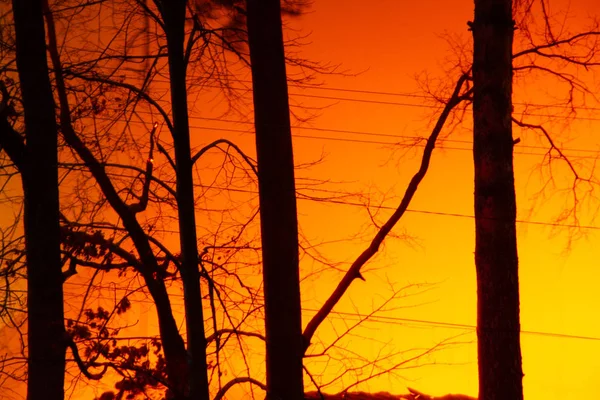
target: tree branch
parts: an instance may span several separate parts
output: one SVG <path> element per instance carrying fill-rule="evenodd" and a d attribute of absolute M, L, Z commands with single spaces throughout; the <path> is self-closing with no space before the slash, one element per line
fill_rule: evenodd
<path fill-rule="evenodd" d="M 239 377 L 233 379 L 225 384 L 217 393 L 214 398 L 214 400 L 222 400 L 229 389 L 237 384 L 244 383 L 251 383 L 259 387 L 266 392 L 267 388 L 262 382 L 250 377 Z"/>
<path fill-rule="evenodd" d="M 89 366 L 84 362 L 80 356 L 77 346 L 70 336 L 67 340 L 67 345 L 71 350 L 74 357 L 75 361 L 83 375 L 87 378 L 91 380 L 98 380 L 102 379 L 108 368 L 105 364 L 102 371 L 96 374 L 89 372 Z"/>
<path fill-rule="evenodd" d="M 384 225 L 378 231 L 368 248 L 363 251 L 350 267 L 326 302 L 309 322 L 306 327 L 303 334 L 305 349 L 305 353 L 310 345 L 313 336 L 317 329 L 333 309 L 356 278 L 363 279 L 360 270 L 378 251 L 380 246 L 391 230 L 403 215 L 408 207 L 420 183 L 427 173 L 431 157 L 438 137 L 446 121 L 454 107 L 469 96 L 470 91 L 461 94 L 464 85 L 468 78 L 468 71 L 459 78 L 452 94 L 445 106 L 433 130 L 426 143 L 421 162 L 420 168 L 410 181 L 400 205 Z"/>
<path fill-rule="evenodd" d="M 154 137 L 156 130 L 158 126 L 158 123 L 154 123 L 153 128 L 150 134 L 150 146 L 148 158 L 146 164 L 145 178 L 141 197 L 139 202 L 129 205 L 129 208 L 132 213 L 135 214 L 146 210 L 148 204 L 148 200 L 150 184 L 152 180 L 153 164 Z"/>
<path fill-rule="evenodd" d="M 0 81 L 0 93 L 2 94 L 2 98 L 0 101 L 0 150 L 4 150 L 18 170 L 22 172 L 26 150 L 25 142 L 23 138 L 12 126 L 8 121 L 8 117 L 11 112 L 11 107 L 9 103 L 10 96 L 3 81 Z"/>
<path fill-rule="evenodd" d="M 204 154 L 209 150 L 215 147 L 218 147 L 219 144 L 226 144 L 230 147 L 234 148 L 246 162 L 255 174 L 255 175 L 259 175 L 256 166 L 256 162 L 248 156 L 234 143 L 226 139 L 218 139 L 211 143 L 207 145 L 197 152 L 192 158 L 192 165 Z"/>

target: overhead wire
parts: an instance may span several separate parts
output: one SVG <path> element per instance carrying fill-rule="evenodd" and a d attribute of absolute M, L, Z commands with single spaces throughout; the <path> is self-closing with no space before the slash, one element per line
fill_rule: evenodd
<path fill-rule="evenodd" d="M 299 200 L 343 205 L 359 207 L 363 208 L 367 207 L 378 210 L 383 210 L 396 211 L 396 207 L 381 205 L 366 205 L 362 203 L 326 198 L 317 198 L 299 196 Z M 516 219 L 515 223 L 543 226 L 588 230 L 600 230 L 600 226 L 574 224 L 570 224 L 557 222 L 532 221 L 526 220 Z M 466 214 L 407 208 L 404 212 L 451 217 L 474 219 L 475 215 Z M 245 189 L 226 187 L 220 187 L 198 184 L 198 186 L 207 189 L 219 190 L 257 195 L 259 192 Z M 308 188 L 305 190 L 322 191 L 343 196 L 350 196 L 353 195 L 349 193 L 313 188 Z"/>
<path fill-rule="evenodd" d="M 434 96 L 407 92 L 398 92 L 374 90 L 367 90 L 350 88 L 334 87 L 322 85 L 305 85 L 296 83 L 288 84 L 289 88 L 298 89 L 342 92 L 397 97 L 418 98 L 432 100 Z M 565 104 L 549 104 L 518 102 L 513 102 L 513 105 L 541 108 L 555 108 L 569 110 L 573 109 L 571 105 Z M 325 98 L 334 100 L 371 103 L 370 99 L 361 99 L 342 97 L 325 96 Z M 417 107 L 438 108 L 438 106 L 411 103 L 389 102 L 384 102 L 381 104 L 396 105 L 401 106 L 405 105 Z M 251 92 L 251 87 L 238 87 L 228 86 L 227 90 L 247 92 Z M 600 111 L 600 107 L 576 106 L 576 110 L 596 111 Z M 199 85 L 204 88 L 223 89 L 223 85 L 207 84 Z M 318 95 L 313 95 L 301 93 L 289 93 L 290 96 L 299 95 L 302 97 L 309 97 L 322 98 Z M 152 82 L 167 84 L 169 83 L 169 79 L 156 79 Z M 237 80 L 237 82 L 251 85 L 253 81 L 247 80 Z M 537 116 L 554 117 L 554 115 L 539 115 Z M 380 104 L 377 100 L 373 103 Z M 138 76 L 134 79 L 140 79 Z M 600 120 L 599 118 L 593 120 Z"/>
<path fill-rule="evenodd" d="M 417 141 L 425 141 L 426 137 L 392 134 L 376 132 L 348 130 L 333 128 L 307 127 L 296 125 L 292 125 L 292 130 L 304 130 L 320 132 L 327 132 L 348 134 L 373 137 L 386 137 L 400 139 L 411 140 L 415 143 L 400 144 L 400 142 L 396 142 L 377 140 L 359 139 L 344 137 L 321 136 L 293 133 L 293 137 L 297 138 L 317 140 L 334 141 L 353 143 L 396 146 L 401 145 L 411 147 L 424 147 L 425 143 L 420 143 Z M 194 125 L 189 126 L 193 129 L 248 134 L 253 134 L 252 130 L 239 129 L 235 128 L 225 128 L 216 126 Z M 536 156 L 543 156 L 548 154 L 552 149 L 548 147 L 520 144 L 519 148 L 535 150 L 544 150 L 544 153 L 536 152 L 515 151 L 514 154 Z M 246 121 L 214 118 L 193 116 L 189 116 L 189 120 L 200 120 L 238 124 L 246 124 L 253 125 L 253 123 Z M 600 155 L 600 147 L 598 150 L 575 148 L 561 148 L 562 153 L 577 152 L 595 154 Z M 471 145 L 472 141 L 468 140 L 450 139 L 444 138 L 439 140 L 442 143 L 451 143 Z M 439 147 L 444 150 L 465 151 L 472 151 L 471 147 L 462 147 L 444 145 Z M 597 159 L 597 156 L 575 155 L 571 156 L 581 159 Z M 144 121 L 132 120 L 127 123 L 141 124 L 145 124 Z M 96 117 L 97 119 L 106 120 L 110 120 L 110 118 Z M 144 114 L 149 113 L 144 111 L 138 111 L 138 114 Z"/>
<path fill-rule="evenodd" d="M 520 224 L 524 224 L 555 227 L 562 228 L 596 230 L 600 230 L 600 226 L 560 223 L 562 222 L 550 222 L 521 220 L 517 219 L 516 222 Z M 342 138 L 323 137 L 317 136 L 294 134 L 293 137 L 312 139 L 330 140 L 348 142 L 352 142 L 368 144 L 393 145 L 394 143 L 387 142 Z M 443 212 L 427 210 L 407 209 L 406 212 L 453 217 L 473 219 L 473 215 L 457 213 Z M 359 207 L 364 208 L 365 204 L 334 199 L 317 199 L 300 197 L 299 199 L 304 200 L 313 201 Z M 209 127 L 190 125 L 190 128 L 212 130 L 248 134 L 253 132 L 247 130 L 230 128 Z M 208 186 L 200 184 L 199 187 L 210 189 L 243 193 L 256 194 L 258 193 L 245 189 L 239 189 L 227 187 L 223 187 Z M 395 207 L 381 205 L 377 206 L 371 205 L 370 207 L 375 209 L 396 211 Z M 471 151 L 471 148 L 465 148 L 445 146 L 441 148 L 445 150 L 466 151 Z M 547 153 L 531 153 L 514 151 L 514 154 L 542 156 Z M 598 157 L 588 156 L 577 156 L 577 158 L 588 159 L 595 159 Z M 594 150 L 572 149 L 572 151 L 584 151 L 597 153 Z M 415 143 L 410 146 L 423 147 L 425 144 Z M 144 121 L 129 121 L 133 123 L 144 124 Z M 347 193 L 339 192 L 336 195 L 347 195 Z M 405 136 L 404 137 L 413 139 L 417 137 Z M 470 141 L 461 141 L 465 143 L 470 143 Z M 310 190 L 319 190 L 311 188 Z M 194 117 L 189 118 L 194 120 Z M 536 146 L 529 146 L 536 148 Z M 546 148 L 540 147 L 547 150 Z"/>
<path fill-rule="evenodd" d="M 449 322 L 424 319 L 408 318 L 379 315 L 363 314 L 356 312 L 332 311 L 331 314 L 339 315 L 339 318 L 346 319 L 343 317 L 353 317 L 377 323 L 404 325 L 407 323 L 429 325 L 445 328 L 469 330 L 475 331 L 477 329 L 476 325 Z M 522 334 L 543 336 L 566 339 L 573 339 L 593 341 L 600 341 L 600 337 L 582 335 L 540 331 L 534 330 L 520 330 Z M 87 287 L 88 285 L 84 283 L 76 283 L 67 281 L 63 284 L 78 287 Z M 96 294 L 93 298 L 114 301 L 113 297 Z M 98 289 L 114 290 L 114 286 L 98 285 L 94 285 Z M 143 298 L 134 301 L 147 304 L 155 304 L 152 300 Z M 318 309 L 303 307 L 301 311 L 315 313 L 319 311 Z M 183 294 L 178 294 L 170 293 L 170 297 L 183 298 Z M 236 302 L 237 304 L 250 304 L 246 302 Z"/>

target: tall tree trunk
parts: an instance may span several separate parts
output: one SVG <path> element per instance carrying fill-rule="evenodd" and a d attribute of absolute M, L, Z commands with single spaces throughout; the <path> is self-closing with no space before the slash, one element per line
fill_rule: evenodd
<path fill-rule="evenodd" d="M 472 28 L 474 40 L 474 59 L 473 63 L 474 95 L 473 107 L 474 125 L 475 209 L 476 235 L 475 259 L 477 274 L 478 320 L 479 400 L 519 400 L 523 398 L 520 340 L 518 263 L 516 232 L 516 207 L 513 164 L 513 144 L 511 118 L 512 100 L 512 47 L 514 23 L 512 19 L 512 0 L 475 0 L 475 18 Z"/>
<path fill-rule="evenodd" d="M 26 151 L 22 174 L 24 194 L 24 222 L 27 264 L 28 350 L 28 368 L 27 399 L 32 400 L 58 400 L 64 398 L 65 353 L 66 346 L 64 320 L 62 278 L 60 250 L 57 131 L 55 116 L 55 106 L 48 71 L 44 25 L 41 0 L 12 0 L 16 37 L 16 59 L 23 102 L 26 133 Z"/>
<path fill-rule="evenodd" d="M 184 290 L 184 303 L 186 319 L 188 353 L 190 357 L 190 398 L 194 400 L 209 400 L 209 390 L 206 354 L 206 341 L 201 293 L 194 199 L 193 176 L 193 167 L 191 155 L 186 80 L 186 66 L 184 55 L 186 0 L 161 1 L 158 5 L 164 20 L 167 41 L 171 96 L 176 170 L 178 215 L 182 261 L 181 272 Z"/>
<path fill-rule="evenodd" d="M 280 4 L 280 0 L 247 0 L 247 23 L 252 75 L 258 169 L 265 305 L 267 390 L 267 399 L 303 400 L 303 375 L 302 362 L 303 348 L 299 278 L 298 235 L 293 155 Z"/>

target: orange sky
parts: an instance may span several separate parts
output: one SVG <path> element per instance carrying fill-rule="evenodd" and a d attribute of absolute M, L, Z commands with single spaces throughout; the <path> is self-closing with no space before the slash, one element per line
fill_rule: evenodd
<path fill-rule="evenodd" d="M 435 88 L 455 59 L 445 38 L 456 35 L 469 44 L 466 21 L 472 19 L 472 2 L 378 0 L 374 2 L 351 0 L 340 2 L 316 0 L 308 14 L 290 23 L 289 35 L 311 33 L 300 52 L 307 59 L 340 65 L 347 76 L 326 75 L 319 78 L 324 85 L 321 90 L 291 88 L 292 104 L 320 108 L 315 118 L 294 128 L 296 164 L 310 163 L 324 155 L 322 163 L 298 170 L 298 177 L 330 181 L 317 189 L 340 192 L 362 192 L 376 206 L 395 207 L 419 163 L 422 147 L 411 149 L 393 145 L 411 136 L 427 136 L 437 115 L 425 99 L 405 94 L 424 94 L 415 77 L 424 81 L 424 71 Z M 393 301 L 386 310 L 340 344 L 370 360 L 410 349 L 427 349 L 448 338 L 453 344 L 422 359 L 423 366 L 385 375 L 359 386 L 359 390 L 405 393 L 407 385 L 431 394 L 460 393 L 477 395 L 477 360 L 474 328 L 476 317 L 474 242 L 472 157 L 470 150 L 470 110 L 463 124 L 456 127 L 444 146 L 435 150 L 432 164 L 407 213 L 393 232 L 412 239 L 388 238 L 380 254 L 364 268 L 366 282 L 356 281 L 335 311 L 366 314 L 389 298 L 393 290 L 413 285 L 406 293 L 414 295 Z M 572 229 L 547 225 L 556 222 L 570 196 L 565 193 L 543 199 L 536 195 L 548 179 L 548 169 L 540 168 L 547 142 L 533 133 L 515 129 L 514 136 L 523 139 L 514 149 L 519 218 L 518 231 L 521 290 L 522 342 L 525 396 L 529 400 L 554 400 L 593 398 L 600 392 L 600 323 L 596 315 L 600 302 L 597 292 L 600 227 L 581 230 L 575 237 Z M 344 262 L 342 270 L 361 252 L 374 231 L 368 213 L 361 206 L 298 200 L 301 231 L 312 244 L 324 243 L 318 250 L 333 262 Z M 594 133 L 599 126 L 593 110 L 584 111 L 567 127 L 555 120 L 551 126 L 557 142 L 574 151 L 568 152 L 587 169 L 600 148 Z M 235 140 L 247 153 L 254 154 L 252 135 L 206 128 L 249 130 L 249 125 L 203 120 L 222 115 L 220 103 L 196 104 L 192 113 L 193 145 L 200 146 L 222 136 Z M 330 270 L 316 277 L 307 277 L 302 285 L 305 324 L 336 284 L 341 273 Z M 548 103 L 555 86 L 550 81 L 534 80 L 527 86 L 516 84 L 515 102 Z M 568 21 L 573 31 L 590 15 L 597 15 L 600 9 L 596 1 L 553 1 L 552 10 L 560 13 L 569 3 L 572 17 Z M 353 318 L 336 313 L 316 334 L 327 343 Z M 600 204 L 596 200 L 582 206 L 579 216 L 581 225 L 595 227 L 594 212 Z M 570 175 L 558 160 L 553 173 L 559 188 L 568 187 Z M 138 326 L 144 332 L 154 332 L 155 318 L 151 309 L 141 314 Z M 373 372 L 366 369 L 327 389 L 335 392 Z M 321 267 L 306 257 L 301 265 L 304 276 Z M 334 376 L 341 364 L 331 361 L 322 381 Z M 315 373 L 320 373 L 325 364 L 309 360 L 306 365 Z M 396 93 L 396 95 L 357 93 L 330 88 Z M 383 207 L 375 218 L 382 223 L 392 211 Z M 331 195 L 325 191 L 303 190 L 314 197 Z M 595 88 L 592 74 L 580 76 Z M 402 361 L 400 356 L 382 364 L 389 366 Z M 557 114 L 556 110 L 537 110 L 538 114 Z M 360 204 L 356 196 L 343 201 Z"/>
<path fill-rule="evenodd" d="M 375 206 L 395 207 L 407 184 L 417 168 L 422 148 L 409 149 L 392 145 L 407 140 L 401 136 L 427 136 L 437 115 L 428 101 L 405 94 L 423 94 L 421 83 L 428 80 L 435 89 L 456 60 L 446 38 L 453 38 L 453 43 L 471 43 L 466 21 L 472 19 L 473 5 L 469 2 L 423 1 L 419 2 L 381 1 L 369 3 L 354 0 L 343 3 L 316 1 L 309 14 L 290 23 L 289 36 L 310 33 L 300 54 L 310 60 L 338 65 L 348 76 L 322 76 L 323 90 L 290 88 L 292 105 L 323 108 L 314 119 L 294 129 L 296 164 L 307 163 L 325 155 L 324 162 L 298 172 L 298 176 L 332 181 L 320 189 L 365 193 Z M 357 388 L 364 390 L 404 393 L 407 385 L 432 394 L 457 393 L 477 395 L 477 361 L 474 327 L 476 319 L 474 240 L 472 168 L 470 109 L 463 124 L 456 127 L 443 147 L 436 150 L 429 171 L 407 213 L 394 232 L 412 237 L 411 241 L 389 238 L 377 258 L 367 265 L 366 282 L 356 281 L 336 311 L 367 314 L 390 296 L 390 282 L 396 289 L 413 284 L 432 284 L 411 292 L 426 292 L 394 302 L 378 321 L 371 322 L 345 345 L 368 358 L 416 348 L 426 349 L 448 338 L 460 343 L 422 359 L 428 365 L 383 376 Z M 593 317 L 600 304 L 599 297 L 595 296 L 598 229 L 576 230 L 546 225 L 557 221 L 569 199 L 570 175 L 560 160 L 552 165 L 556 185 L 564 191 L 555 196 L 551 188 L 546 191 L 547 199 L 537 194 L 548 179 L 548 169 L 540 166 L 548 143 L 535 133 L 515 129 L 514 136 L 523 139 L 516 147 L 515 164 L 519 219 L 528 222 L 518 224 L 521 292 L 522 338 L 525 395 L 529 400 L 574 399 L 594 395 L 600 391 L 600 323 Z M 299 200 L 301 230 L 312 243 L 331 242 L 318 248 L 334 262 L 351 262 L 363 249 L 374 231 L 364 207 Z M 567 152 L 585 170 L 597 155 L 599 141 L 591 134 L 598 126 L 593 110 L 579 110 L 579 118 L 566 125 L 560 118 L 547 126 L 564 148 L 584 150 Z M 515 87 L 515 110 L 519 114 L 522 102 L 548 104 L 565 89 L 548 80 L 528 78 L 527 86 L 520 80 Z M 316 279 L 303 281 L 304 323 L 336 285 L 339 274 L 330 271 Z M 573 32 L 600 9 L 595 2 L 571 1 L 567 21 Z M 580 225 L 596 227 L 594 210 L 599 206 L 593 201 L 579 209 Z M 317 332 L 326 343 L 343 325 L 338 319 L 326 324 Z M 249 126 L 195 120 L 192 125 L 249 130 Z M 253 145 L 251 135 L 231 134 L 251 154 Z M 205 142 L 224 133 L 203 129 L 195 131 Z M 561 20 L 567 3 L 553 2 L 551 8 Z M 326 88 L 389 92 L 397 95 L 356 93 Z M 357 379 L 353 375 L 329 391 L 340 390 Z M 562 109 L 541 109 L 533 113 L 559 115 Z M 376 219 L 382 223 L 392 210 L 382 209 Z M 315 264 L 305 257 L 302 271 L 311 271 Z M 195 116 L 216 117 L 207 106 Z M 320 364 L 307 363 L 313 372 L 321 372 Z M 580 76 L 595 88 L 592 74 Z M 321 129 L 366 132 L 362 134 L 327 131 Z M 312 195 L 328 196 L 328 192 L 306 192 Z"/>
<path fill-rule="evenodd" d="M 401 318 L 474 326 L 476 315 L 473 219 L 460 217 L 414 213 L 407 213 L 395 231 L 413 236 L 417 243 L 411 246 L 398 239 L 387 240 L 383 253 L 368 265 L 367 282 L 355 282 L 345 306 L 366 314 L 385 297 L 388 280 L 398 287 L 418 283 L 435 284 L 427 293 L 395 304 L 421 305 L 385 313 L 394 324 L 372 323 L 362 334 L 396 350 L 430 346 L 443 339 L 468 331 L 456 341 L 470 342 L 438 353 L 426 361 L 439 364 L 400 372 L 400 378 L 383 377 L 364 388 L 401 393 L 407 384 L 433 394 L 458 393 L 477 395 L 475 331 L 439 327 L 430 323 L 401 325 Z M 568 251 L 570 229 L 522 223 L 518 227 L 520 265 L 522 330 L 529 332 L 522 335 L 525 397 L 533 400 L 594 398 L 600 390 L 600 324 L 595 316 L 600 304 L 596 291 L 599 230 L 586 229 L 584 237 L 573 241 Z M 337 2 L 315 2 L 311 13 L 293 25 L 311 33 L 310 43 L 301 51 L 307 58 L 341 64 L 343 70 L 363 73 L 353 77 L 323 77 L 324 86 L 382 92 L 417 93 L 416 75 L 426 71 L 432 79 L 443 78 L 452 54 L 443 36 L 458 35 L 469 43 L 466 21 L 472 19 L 473 3 L 432 1 L 404 2 L 390 0 L 374 2 L 348 1 L 341 8 Z M 324 152 L 325 162 L 306 174 L 348 183 L 337 188 L 372 192 L 374 205 L 385 195 L 384 205 L 394 207 L 416 169 L 421 149 L 405 154 L 387 145 L 299 138 L 295 140 L 297 162 L 305 162 Z M 432 109 L 383 104 L 314 99 L 320 104 L 329 104 L 309 126 L 390 134 L 426 136 L 431 128 Z M 448 149 L 436 149 L 431 168 L 410 209 L 472 216 L 472 156 L 466 143 L 447 142 Z M 516 154 L 515 163 L 519 218 L 526 221 L 555 222 L 568 199 L 564 194 L 543 200 L 533 196 L 547 179 L 547 170 L 539 168 L 541 155 Z M 300 200 L 301 227 L 308 237 L 325 241 L 348 237 L 369 227 L 368 214 L 353 206 L 322 205 Z M 565 128 L 558 123 L 550 125 L 558 142 L 571 149 L 600 150 L 595 132 L 598 122 L 582 119 Z M 551 103 L 538 92 L 560 89 L 551 82 L 538 80 L 532 88 L 515 87 L 515 102 Z M 322 90 L 309 93 L 326 96 L 423 105 L 420 99 Z M 573 31 L 600 9 L 596 1 L 571 1 L 568 23 Z M 335 280 L 332 276 L 330 285 L 321 281 L 304 284 L 304 300 L 313 307 L 327 297 Z M 514 136 L 523 139 L 515 148 L 518 153 L 541 153 L 547 143 L 533 133 L 515 130 Z M 328 254 L 336 260 L 353 260 L 365 246 L 355 243 L 330 245 Z M 296 134 L 376 141 L 399 141 L 389 137 L 297 130 Z M 580 224 L 595 227 L 594 212 L 599 204 L 592 202 L 580 210 Z M 379 349 L 376 343 L 354 339 L 351 344 L 373 356 Z M 453 133 L 450 140 L 471 140 L 469 121 Z M 569 172 L 557 161 L 554 171 L 557 183 L 563 189 Z M 552 10 L 557 13 L 564 12 L 567 2 L 553 1 Z M 572 152 L 572 157 L 596 157 L 597 153 Z M 554 336 L 546 334 L 585 336 L 596 340 Z M 391 211 L 383 210 L 377 219 L 382 222 Z M 594 118 L 593 112 L 580 112 L 582 118 Z M 291 98 L 309 105 L 309 98 Z M 581 79 L 594 78 L 590 73 Z M 588 79 L 592 88 L 599 87 Z M 555 110 L 538 112 L 554 114 Z"/>

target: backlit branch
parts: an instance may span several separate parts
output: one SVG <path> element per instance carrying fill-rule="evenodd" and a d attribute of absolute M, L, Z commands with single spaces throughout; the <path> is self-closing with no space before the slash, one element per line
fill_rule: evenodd
<path fill-rule="evenodd" d="M 131 204 L 129 207 L 131 212 L 135 214 L 146 210 L 148 203 L 148 199 L 149 193 L 150 183 L 152 179 L 153 165 L 154 161 L 153 159 L 154 141 L 154 135 L 159 124 L 155 123 L 152 130 L 150 134 L 150 146 L 148 158 L 146 162 L 146 167 L 144 183 L 143 187 L 142 194 L 138 203 Z"/>
<path fill-rule="evenodd" d="M 440 133 L 452 110 L 459 104 L 470 96 L 470 90 L 463 92 L 463 88 L 469 77 L 468 71 L 459 78 L 451 96 L 447 102 L 431 134 L 428 139 L 422 156 L 420 168 L 410 181 L 400 204 L 396 210 L 377 232 L 371 243 L 352 264 L 326 302 L 309 322 L 306 327 L 303 334 L 305 350 L 310 346 L 311 340 L 317 329 L 333 309 L 356 278 L 362 278 L 360 270 L 378 251 L 385 238 L 404 214 L 408 207 L 419 185 L 427 173 L 433 151 Z"/>
<path fill-rule="evenodd" d="M 572 172 L 576 180 L 581 179 L 576 169 L 570 160 L 558 146 L 554 142 L 550 134 L 542 125 L 526 123 L 518 119 L 513 116 L 512 121 L 517 125 L 524 128 L 541 131 L 548 142 L 550 146 L 550 151 L 556 151 L 558 154 L 560 159 L 564 160 L 567 164 L 569 168 Z"/>
<path fill-rule="evenodd" d="M 259 381 L 253 378 L 249 377 L 237 377 L 226 383 L 217 393 L 214 398 L 214 400 L 222 400 L 229 389 L 238 384 L 245 383 L 250 383 L 255 385 L 259 387 L 266 392 L 266 385 Z"/>
<path fill-rule="evenodd" d="M 103 370 L 101 372 L 94 374 L 89 371 L 89 366 L 82 359 L 79 353 L 77 346 L 73 340 L 70 337 L 67 341 L 67 345 L 71 350 L 74 357 L 75 361 L 83 375 L 87 378 L 91 380 L 98 380 L 102 379 L 108 368 L 107 364 L 103 366 Z"/>
<path fill-rule="evenodd" d="M 209 150 L 213 148 L 219 148 L 219 144 L 225 144 L 229 147 L 234 148 L 256 175 L 258 174 L 256 166 L 256 161 L 251 158 L 244 153 L 236 144 L 226 139 L 219 139 L 205 146 L 195 154 L 192 158 L 192 165 L 204 154 Z"/>
<path fill-rule="evenodd" d="M 8 117 L 10 113 L 10 96 L 3 81 L 0 81 L 0 93 L 2 94 L 2 98 L 0 101 L 0 150 L 4 150 L 13 163 L 20 172 L 24 167 L 24 161 L 26 149 L 24 139 L 12 126 L 9 122 Z"/>

